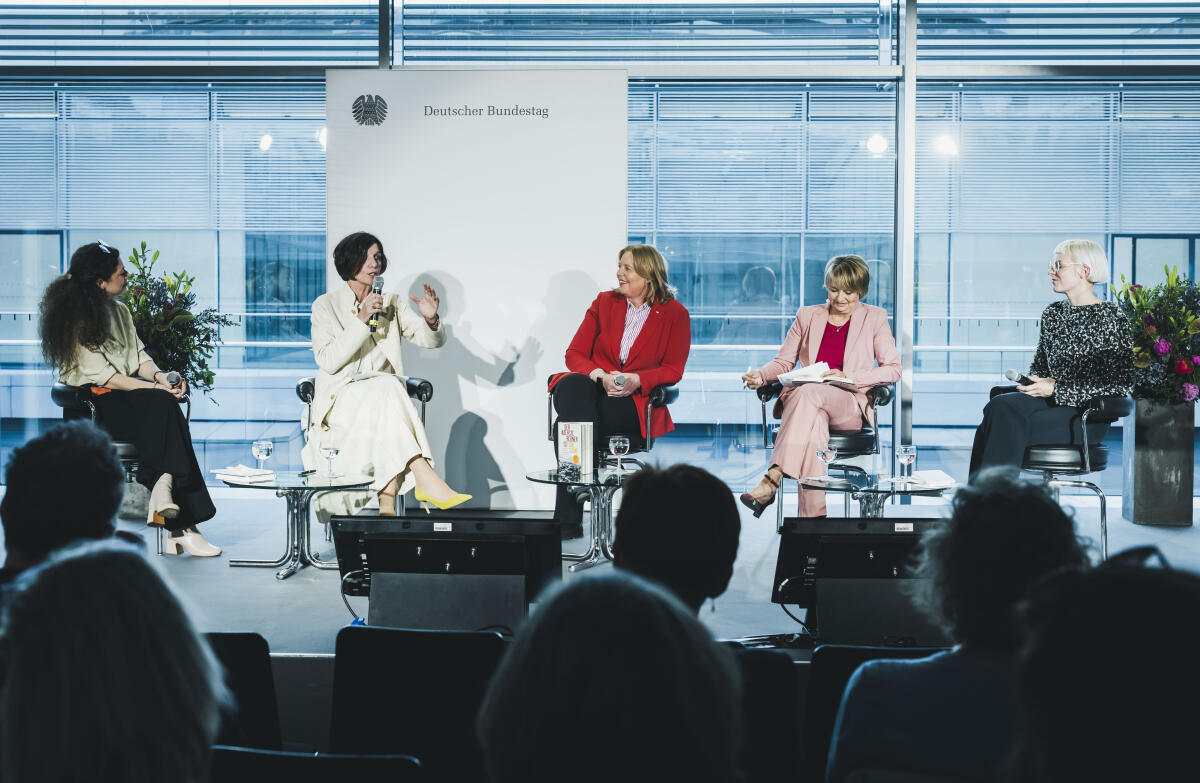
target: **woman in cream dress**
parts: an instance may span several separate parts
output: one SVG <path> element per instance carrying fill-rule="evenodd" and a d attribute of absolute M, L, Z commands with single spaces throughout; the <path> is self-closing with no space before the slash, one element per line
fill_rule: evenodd
<path fill-rule="evenodd" d="M 415 499 L 447 509 L 469 500 L 471 496 L 453 491 L 433 470 L 431 451 L 424 428 L 405 388 L 401 355 L 402 337 L 422 348 L 437 348 L 444 344 L 447 336 L 438 316 L 439 298 L 427 283 L 422 298 L 410 297 L 417 311 L 398 295 L 372 293 L 373 280 L 387 269 L 387 260 L 379 239 L 360 231 L 343 238 L 334 249 L 335 267 L 346 284 L 316 299 L 312 309 L 312 335 L 314 355 L 320 370 L 316 382 L 307 443 L 301 455 L 307 469 L 318 469 L 325 463 L 319 448 L 324 442 L 336 446 L 335 468 L 344 473 L 362 473 L 373 477 L 371 492 L 379 497 L 380 514 L 393 515 L 395 496 L 415 487 Z M 369 497 L 357 493 L 332 493 L 318 497 L 317 508 L 324 522 L 331 513 L 353 514 L 369 502 Z M 375 318 L 374 332 L 368 323 Z"/>

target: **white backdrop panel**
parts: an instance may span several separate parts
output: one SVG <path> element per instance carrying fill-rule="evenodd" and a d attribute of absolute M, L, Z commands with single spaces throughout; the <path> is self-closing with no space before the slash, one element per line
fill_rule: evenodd
<path fill-rule="evenodd" d="M 426 423 L 439 471 L 454 488 L 476 495 L 472 505 L 499 508 L 548 508 L 553 493 L 524 479 L 526 471 L 553 466 L 553 452 L 547 439 L 545 378 L 563 368 L 564 349 L 596 292 L 613 285 L 617 252 L 626 243 L 627 77 L 623 70 L 464 71 L 397 69 L 327 71 L 327 227 L 330 286 L 344 285 L 332 266 L 331 249 L 347 233 L 362 230 L 379 235 L 389 258 L 386 290 L 416 294 L 426 281 L 438 291 L 449 340 L 441 350 L 404 349 L 405 372 L 430 379 L 436 387 Z M 351 108 L 362 95 L 381 96 L 387 104 L 386 118 L 378 125 L 359 125 Z M 504 115 L 494 111 L 533 108 L 533 113 Z"/>

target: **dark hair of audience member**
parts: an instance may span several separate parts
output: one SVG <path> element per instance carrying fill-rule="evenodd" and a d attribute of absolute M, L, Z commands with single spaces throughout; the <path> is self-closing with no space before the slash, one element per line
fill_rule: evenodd
<path fill-rule="evenodd" d="M 477 732 L 492 783 L 538 783 L 568 779 L 581 783 L 658 783 L 674 779 L 694 783 L 725 783 L 742 779 L 737 764 L 742 735 L 741 676 L 731 653 L 716 643 L 692 613 L 665 590 L 629 574 L 614 573 L 581 579 L 545 596 L 517 636 L 491 682 L 477 718 Z M 596 753 L 585 752 L 598 741 L 602 744 Z"/>
<path fill-rule="evenodd" d="M 739 514 L 730 489 L 711 473 L 692 465 L 680 464 L 664 469 L 646 467 L 628 480 L 617 519 L 614 548 L 615 566 L 663 584 L 694 610 L 699 610 L 705 599 L 720 596 L 728 586 L 737 554 L 741 527 Z"/>
<path fill-rule="evenodd" d="M 1017 675 L 1024 716 L 1010 772 L 1015 780 L 1045 783 L 1159 781 L 1195 779 L 1195 740 L 1200 728 L 1197 706 L 1200 702 L 1200 622 L 1200 576 L 1192 573 L 1105 563 L 1094 569 L 1063 572 L 1036 586 L 1024 611 L 1028 638 L 1017 660 Z"/>
<path fill-rule="evenodd" d="M 88 542 L 53 553 L 45 563 L 22 574 L 9 589 L 3 613 L 2 638 L 4 681 L 0 696 L 0 777 L 9 781 L 53 780 L 59 783 L 188 783 L 205 780 L 210 749 L 218 727 L 220 709 L 227 701 L 219 667 L 204 640 L 199 637 L 177 597 L 141 554 L 122 542 Z"/>
<path fill-rule="evenodd" d="M 1031 585 L 1044 575 L 1059 568 L 1087 564 L 1086 551 L 1076 535 L 1074 522 L 1040 484 L 1020 480 L 1015 472 L 1001 468 L 981 472 L 975 483 L 959 489 L 953 497 L 951 515 L 925 533 L 918 550 L 912 600 L 956 642 L 972 647 L 1011 653 L 1017 646 L 1016 606 L 1026 595 Z"/>
<path fill-rule="evenodd" d="M 115 520 L 123 495 L 124 472 L 108 435 L 88 422 L 78 421 L 59 425 L 14 450 L 7 467 L 5 479 L 6 491 L 0 506 L 0 520 L 3 524 L 7 554 L 6 569 L 20 570 L 43 560 L 51 551 L 81 539 L 104 539 L 113 536 L 116 529 Z"/>

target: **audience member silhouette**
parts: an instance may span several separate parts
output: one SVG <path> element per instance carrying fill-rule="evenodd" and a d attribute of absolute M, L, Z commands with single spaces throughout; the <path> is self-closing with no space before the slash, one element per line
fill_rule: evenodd
<path fill-rule="evenodd" d="M 116 530 L 115 518 L 123 496 L 124 473 L 109 436 L 89 422 L 76 421 L 55 426 L 43 435 L 14 450 L 7 467 L 5 479 L 6 491 L 0 505 L 0 521 L 3 525 L 6 560 L 0 575 L 0 582 L 8 582 L 23 570 L 40 562 L 52 551 L 82 539 L 104 539 L 112 537 Z M 63 486 L 69 487 L 69 502 L 63 502 Z"/>
<path fill-rule="evenodd" d="M 580 579 L 541 600 L 502 661 L 488 689 L 477 719 L 477 731 L 492 783 L 538 783 L 568 779 L 578 783 L 658 783 L 674 779 L 694 783 L 724 783 L 740 780 L 737 762 L 741 736 L 740 676 L 729 651 L 716 643 L 691 612 L 666 591 L 631 575 L 617 573 Z"/>
<path fill-rule="evenodd" d="M 1178 781 L 1195 779 L 1195 740 L 1200 731 L 1200 676 L 1196 668 L 1200 653 L 1200 576 L 1190 573 L 1122 564 L 1119 554 L 1094 570 L 1073 570 L 1054 576 L 1033 591 L 1027 609 L 1028 639 L 1017 661 L 1017 676 L 1024 717 L 1010 778 L 1025 783 L 1126 783 L 1130 781 Z"/>
<path fill-rule="evenodd" d="M 8 781 L 55 781 L 59 783 L 189 783 L 205 780 L 210 748 L 218 727 L 220 709 L 226 699 L 219 668 L 206 643 L 198 636 L 178 599 L 140 553 L 122 542 L 87 542 L 52 554 L 46 562 L 21 574 L 7 590 L 0 641 L 5 677 L 0 695 L 0 777 Z"/>
<path fill-rule="evenodd" d="M 680 464 L 663 469 L 647 467 L 628 479 L 616 525 L 615 567 L 662 584 L 697 613 L 706 599 L 716 600 L 728 588 L 738 550 L 741 525 L 739 512 L 730 489 L 719 478 L 696 466 Z M 798 711 L 795 665 L 786 653 L 731 643 L 742 674 L 745 736 L 741 766 L 748 782 L 793 778 L 795 774 Z"/>
<path fill-rule="evenodd" d="M 714 599 L 725 591 L 731 578 L 738 549 L 741 526 L 738 510 L 729 488 L 712 474 L 698 467 L 681 464 L 664 469 L 648 467 L 629 477 L 616 522 L 614 549 L 615 566 L 664 585 L 694 611 L 698 611 L 706 599 Z"/>
<path fill-rule="evenodd" d="M 1087 556 L 1075 533 L 1074 522 L 1040 485 L 1019 480 L 1014 472 L 991 470 L 980 474 L 976 483 L 955 493 L 951 515 L 923 536 L 914 573 L 918 580 L 914 601 L 958 644 L 951 650 L 920 659 L 868 661 L 851 676 L 837 718 L 827 766 L 828 783 L 838 783 L 855 769 L 882 769 L 953 776 L 973 780 L 994 780 L 1014 738 L 1018 709 L 1012 662 L 1019 638 L 1016 608 L 1039 577 L 1064 566 L 1084 566 Z"/>

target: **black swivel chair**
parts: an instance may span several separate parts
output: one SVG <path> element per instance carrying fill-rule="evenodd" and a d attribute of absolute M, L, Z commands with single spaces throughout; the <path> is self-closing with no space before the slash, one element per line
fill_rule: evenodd
<path fill-rule="evenodd" d="M 866 393 L 875 426 L 865 425 L 859 430 L 831 430 L 829 434 L 829 445 L 837 450 L 838 460 L 871 455 L 881 453 L 877 409 L 889 405 L 894 395 L 892 384 L 873 386 Z M 768 423 L 768 404 L 778 398 L 784 387 L 778 380 L 758 388 L 755 392 L 760 401 L 761 407 L 764 449 L 772 451 L 774 444 L 772 434 L 778 432 L 777 428 L 771 428 Z M 859 466 L 834 461 L 828 468 L 841 470 L 843 474 L 850 472 L 864 472 Z M 783 530 L 783 499 L 781 493 L 775 503 L 777 510 L 777 530 Z M 847 517 L 850 513 L 848 499 L 844 510 Z M 782 485 L 777 492 L 783 493 Z M 772 413 L 773 418 L 780 417 Z"/>
<path fill-rule="evenodd" d="M 98 412 L 93 400 L 93 396 L 89 387 L 71 386 L 56 382 L 51 389 L 51 400 L 63 410 L 63 420 L 87 419 L 98 426 Z M 138 460 L 137 450 L 133 443 L 113 440 L 117 455 L 125 469 L 127 485 L 136 481 Z M 163 527 L 156 527 L 157 553 L 161 555 L 164 550 Z M 186 405 L 185 417 L 190 423 L 191 402 L 189 394 L 179 400 Z"/>
<path fill-rule="evenodd" d="M 673 403 L 678 399 L 679 390 L 675 385 L 663 384 L 653 388 L 649 393 L 645 411 L 645 420 L 649 422 L 654 408 L 664 407 Z M 644 439 L 638 431 L 630 433 L 613 433 L 630 436 L 630 453 L 651 451 L 655 438 L 648 432 Z M 547 426 L 548 440 L 553 443 L 556 439 L 555 420 L 555 414 L 553 400 L 553 391 L 548 393 L 547 404 Z M 606 444 L 593 444 L 597 452 L 603 452 Z M 622 461 L 629 461 L 642 467 L 641 462 L 623 457 Z M 551 383 L 556 375 L 561 373 L 556 373 L 548 377 L 547 386 Z"/>
<path fill-rule="evenodd" d="M 432 398 L 434 390 L 432 383 L 425 379 L 411 376 L 404 379 L 408 396 L 419 403 L 419 413 L 420 419 L 423 425 L 426 419 L 426 405 Z M 312 424 L 311 415 L 311 406 L 315 393 L 315 377 L 305 377 L 298 381 L 296 387 L 296 394 L 304 406 L 304 413 L 302 433 L 305 442 L 307 443 Z M 405 503 L 404 496 L 399 496 L 401 516 L 405 513 Z M 330 539 L 330 532 L 327 526 L 326 531 L 326 540 Z"/>
<path fill-rule="evenodd" d="M 1108 554 L 1106 507 L 1106 496 L 1097 484 L 1078 478 L 1091 473 L 1103 471 L 1107 466 L 1107 448 L 1102 440 L 1090 443 L 1087 428 L 1088 423 L 1103 423 L 1107 426 L 1132 413 L 1135 401 L 1129 396 L 1100 397 L 1081 406 L 1080 427 L 1082 435 L 1081 443 L 1053 444 L 1037 444 L 1026 447 L 1021 466 L 1022 470 L 1041 473 L 1044 484 L 1058 501 L 1060 488 L 1069 486 L 1087 489 L 1097 494 L 1100 506 L 1101 559 L 1106 561 Z M 989 398 L 1016 391 L 1017 386 L 992 387 Z"/>

